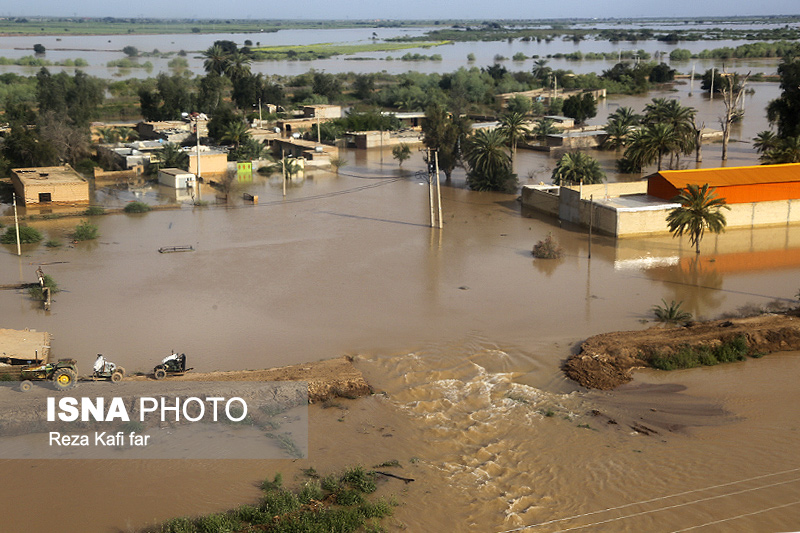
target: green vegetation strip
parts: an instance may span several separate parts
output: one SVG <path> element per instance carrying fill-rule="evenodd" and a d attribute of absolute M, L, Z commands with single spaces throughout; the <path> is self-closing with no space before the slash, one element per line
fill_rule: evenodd
<path fill-rule="evenodd" d="M 310 57 L 311 58 L 324 58 L 336 55 L 350 55 L 358 53 L 395 51 L 413 48 L 426 48 L 452 43 L 448 41 L 426 41 L 419 43 L 373 43 L 351 44 L 322 43 L 307 45 L 294 45 L 263 47 L 256 47 L 252 49 L 255 54 L 256 59 L 277 59 Z"/>
<path fill-rule="evenodd" d="M 326 532 L 349 533 L 365 526 L 367 531 L 382 531 L 379 525 L 380 519 L 392 514 L 392 507 L 396 505 L 394 501 L 381 499 L 370 501 L 364 496 L 376 490 L 375 473 L 356 465 L 337 475 L 330 475 L 320 480 L 314 469 L 307 469 L 306 474 L 310 479 L 294 490 L 284 489 L 281 474 L 277 474 L 272 481 L 266 480 L 261 484 L 264 494 L 257 505 L 243 505 L 229 511 L 192 518 L 185 517 L 173 519 L 149 531 L 153 533 L 218 533 L 236 531 L 264 531 L 285 533 Z"/>
<path fill-rule="evenodd" d="M 745 360 L 747 355 L 756 358 L 760 357 L 764 354 L 756 352 L 752 354 L 747 339 L 742 335 L 713 347 L 705 345 L 697 346 L 682 345 L 673 354 L 665 354 L 657 351 L 647 354 L 642 354 L 642 359 L 646 360 L 650 366 L 662 370 L 673 370 L 693 368 L 701 366 L 711 366 L 719 364 Z"/>

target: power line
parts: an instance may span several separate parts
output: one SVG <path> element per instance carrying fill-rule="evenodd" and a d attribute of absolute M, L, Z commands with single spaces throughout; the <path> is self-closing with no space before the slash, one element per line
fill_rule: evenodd
<path fill-rule="evenodd" d="M 680 533 L 700 528 L 746 517 L 774 510 L 791 506 L 800 503 L 800 500 L 790 503 L 763 509 L 756 511 L 718 520 L 695 526 L 675 531 L 672 533 Z"/>
<path fill-rule="evenodd" d="M 626 504 L 581 514 L 519 527 L 514 529 L 506 530 L 497 533 L 514 533 L 528 529 L 561 522 L 595 515 L 607 512 L 664 500 L 677 497 L 724 487 L 771 477 L 800 471 L 800 467 L 775 473 L 767 474 L 730 482 L 682 492 L 674 494 Z"/>

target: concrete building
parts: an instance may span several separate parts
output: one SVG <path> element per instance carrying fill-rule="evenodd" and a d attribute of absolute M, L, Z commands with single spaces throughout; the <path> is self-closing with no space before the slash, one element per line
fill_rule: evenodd
<path fill-rule="evenodd" d="M 281 155 L 288 157 L 301 158 L 305 160 L 304 165 L 310 167 L 322 167 L 327 168 L 330 164 L 331 159 L 338 157 L 339 153 L 338 149 L 334 146 L 326 145 L 300 139 L 289 138 L 287 139 L 275 139 L 272 144 L 272 150 L 276 157 L 281 157 Z"/>
<path fill-rule="evenodd" d="M 800 223 L 800 164 L 701 169 L 680 171 L 662 171 L 648 177 L 647 181 L 562 187 L 547 185 L 524 186 L 522 192 L 523 207 L 557 216 L 560 220 L 585 226 L 591 222 L 596 231 L 620 237 L 662 234 L 668 233 L 666 218 L 669 211 L 678 206 L 673 200 L 687 184 L 708 184 L 716 189 L 717 197 L 725 198 L 731 210 L 724 210 L 728 228 L 752 228 Z"/>
<path fill-rule="evenodd" d="M 202 176 L 219 174 L 224 174 L 228 168 L 227 152 L 222 150 L 218 150 L 205 146 L 200 146 L 199 156 L 200 160 L 200 173 Z M 186 152 L 189 157 L 188 172 L 198 174 L 197 165 L 197 148 L 187 148 Z"/>
<path fill-rule="evenodd" d="M 342 109 L 340 105 L 322 104 L 315 104 L 313 105 L 307 105 L 303 107 L 303 111 L 304 117 L 309 118 L 331 119 L 342 118 Z"/>
<path fill-rule="evenodd" d="M 177 189 L 182 189 L 194 186 L 196 177 L 194 173 L 175 168 L 166 168 L 164 169 L 160 169 L 158 175 L 158 180 L 160 184 Z"/>
<path fill-rule="evenodd" d="M 141 140 L 161 140 L 171 143 L 180 144 L 190 139 L 194 139 L 193 124 L 185 121 L 158 121 L 154 122 L 141 122 L 137 124 L 136 130 Z"/>
<path fill-rule="evenodd" d="M 17 197 L 23 199 L 25 205 L 57 203 L 89 203 L 89 182 L 68 165 L 63 166 L 43 167 L 13 169 L 11 178 Z"/>

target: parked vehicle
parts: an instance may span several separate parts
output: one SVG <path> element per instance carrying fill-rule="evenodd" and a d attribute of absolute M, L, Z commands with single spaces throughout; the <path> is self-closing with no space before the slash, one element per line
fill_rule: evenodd
<path fill-rule="evenodd" d="M 193 369 L 191 368 L 186 368 L 186 358 L 185 354 L 178 354 L 173 351 L 170 355 L 164 358 L 161 363 L 155 367 L 153 371 L 155 379 L 159 380 L 163 379 L 168 375 L 181 375 Z"/>
<path fill-rule="evenodd" d="M 98 354 L 93 367 L 93 373 L 91 377 L 94 379 L 108 379 L 115 383 L 120 381 L 124 377 L 125 371 L 124 367 L 118 366 L 114 363 L 107 360 L 105 358 L 102 354 Z"/>
<path fill-rule="evenodd" d="M 60 359 L 56 362 L 28 366 L 22 369 L 20 373 L 21 381 L 20 386 L 20 390 L 24 392 L 29 391 L 32 387 L 32 381 L 52 381 L 55 388 L 59 391 L 64 391 L 74 388 L 77 383 L 78 372 L 75 359 Z"/>

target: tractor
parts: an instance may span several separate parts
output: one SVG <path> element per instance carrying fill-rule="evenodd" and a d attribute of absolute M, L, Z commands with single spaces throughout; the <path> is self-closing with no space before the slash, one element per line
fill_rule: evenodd
<path fill-rule="evenodd" d="M 78 372 L 75 359 L 59 359 L 57 362 L 28 366 L 22 369 L 20 373 L 21 382 L 20 385 L 20 390 L 24 392 L 29 391 L 32 386 L 32 381 L 52 381 L 57 391 L 65 391 L 74 388 L 77 383 Z"/>
<path fill-rule="evenodd" d="M 108 379 L 115 383 L 121 381 L 125 374 L 125 370 L 123 367 L 119 366 L 112 362 L 106 360 L 102 354 L 98 354 L 93 367 L 93 373 L 91 377 L 93 380 L 100 379 Z"/>
<path fill-rule="evenodd" d="M 153 371 L 155 379 L 159 380 L 163 379 L 168 375 L 181 375 L 193 369 L 191 368 L 186 368 L 186 358 L 185 354 L 178 354 L 173 351 L 169 356 L 165 357 L 159 365 L 155 366 Z"/>

